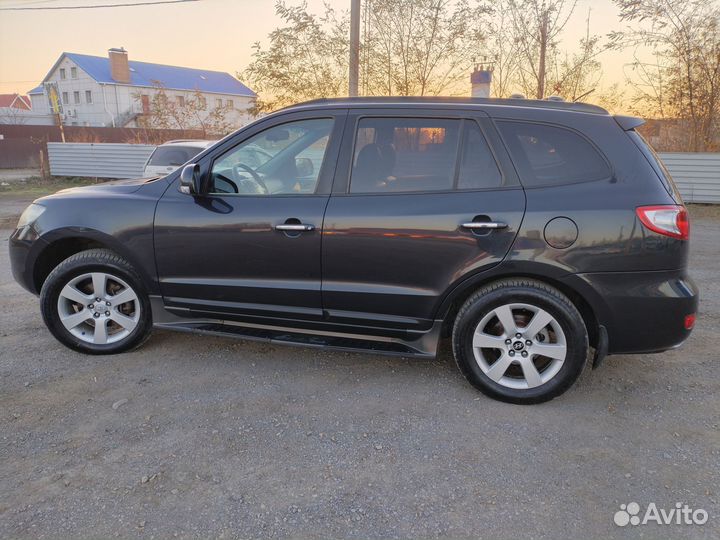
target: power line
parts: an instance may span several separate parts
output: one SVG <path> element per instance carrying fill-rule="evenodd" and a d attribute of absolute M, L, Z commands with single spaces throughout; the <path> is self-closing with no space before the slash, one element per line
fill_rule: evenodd
<path fill-rule="evenodd" d="M 15 4 L 5 7 L 18 7 L 30 5 L 52 3 L 60 1 L 67 1 L 65 0 L 40 0 L 28 1 L 26 0 L 21 2 L 21 4 Z"/>
<path fill-rule="evenodd" d="M 148 2 L 140 3 L 105 4 L 101 4 L 81 6 L 57 6 L 35 7 L 10 7 L 0 8 L 0 11 L 18 11 L 41 10 L 69 10 L 92 9 L 104 8 L 127 7 L 147 6 L 151 5 L 172 4 L 193 2 L 197 2 L 201 0 L 160 0 Z"/>

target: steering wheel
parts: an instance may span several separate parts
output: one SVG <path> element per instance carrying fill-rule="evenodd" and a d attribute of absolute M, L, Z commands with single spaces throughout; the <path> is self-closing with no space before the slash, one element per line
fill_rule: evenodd
<path fill-rule="evenodd" d="M 246 171 L 251 175 L 253 179 L 262 189 L 264 193 L 268 194 L 269 191 L 266 185 L 258 173 L 255 172 L 252 168 L 247 165 L 243 163 L 238 163 L 233 166 L 233 171 L 236 177 L 243 176 L 239 171 L 240 170 Z"/>

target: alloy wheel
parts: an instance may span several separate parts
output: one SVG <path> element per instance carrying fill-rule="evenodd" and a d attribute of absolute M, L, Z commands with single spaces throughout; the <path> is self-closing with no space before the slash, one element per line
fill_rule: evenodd
<path fill-rule="evenodd" d="M 514 389 L 530 389 L 543 385 L 555 377 L 562 367 L 567 355 L 567 344 L 564 332 L 556 319 L 548 312 L 536 306 L 523 303 L 504 304 L 493 309 L 480 320 L 473 334 L 473 351 L 476 362 L 485 375 L 500 385 Z"/>
<path fill-rule="evenodd" d="M 58 316 L 63 326 L 72 334 L 86 343 L 102 345 L 118 342 L 131 334 L 139 322 L 141 309 L 138 295 L 124 280 L 104 272 L 91 272 L 72 278 L 60 291 L 57 303 Z"/>

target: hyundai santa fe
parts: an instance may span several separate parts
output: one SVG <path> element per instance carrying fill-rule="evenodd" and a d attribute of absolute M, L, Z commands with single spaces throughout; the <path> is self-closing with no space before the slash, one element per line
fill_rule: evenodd
<path fill-rule="evenodd" d="M 89 354 L 119 353 L 141 345 L 153 327 L 282 343 L 429 358 L 435 357 L 441 337 L 451 337 L 456 365 L 473 386 L 495 398 L 520 404 L 546 401 L 569 389 L 587 363 L 595 366 L 608 354 L 657 353 L 680 345 L 691 334 L 699 295 L 687 273 L 689 216 L 668 172 L 636 130 L 643 120 L 611 115 L 597 106 L 556 101 L 432 98 L 363 98 L 323 100 L 295 105 L 265 117 L 221 140 L 166 177 L 76 188 L 38 199 L 23 212 L 9 246 L 16 281 L 40 297 L 42 316 L 51 333 L 67 347 Z M 263 159 L 247 162 L 248 148 L 262 150 Z"/>

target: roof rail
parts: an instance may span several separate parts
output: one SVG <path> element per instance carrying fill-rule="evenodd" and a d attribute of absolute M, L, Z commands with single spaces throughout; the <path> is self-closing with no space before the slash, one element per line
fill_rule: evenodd
<path fill-rule="evenodd" d="M 304 107 L 314 107 L 323 106 L 348 107 L 368 105 L 418 104 L 439 105 L 476 105 L 556 109 L 605 115 L 609 114 L 607 110 L 595 105 L 577 102 L 537 100 L 521 98 L 504 99 L 500 98 L 448 97 L 442 96 L 378 96 L 376 97 L 355 97 L 325 98 L 308 101 L 289 106 L 284 109 L 292 109 Z"/>
<path fill-rule="evenodd" d="M 163 143 L 162 144 L 178 143 L 193 142 L 210 142 L 209 140 L 203 139 L 177 139 L 175 140 L 170 140 Z"/>

